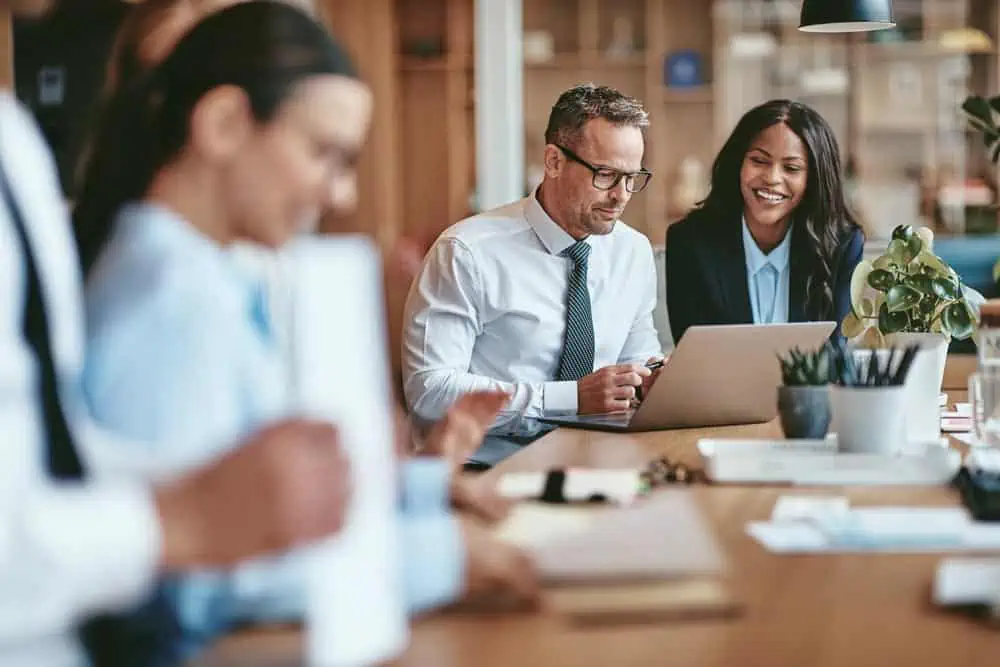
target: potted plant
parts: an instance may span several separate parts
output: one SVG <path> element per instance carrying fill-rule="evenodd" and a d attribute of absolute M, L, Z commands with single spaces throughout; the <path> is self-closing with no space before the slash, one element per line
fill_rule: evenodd
<path fill-rule="evenodd" d="M 915 231 L 909 224 L 895 227 L 885 253 L 872 261 L 864 260 L 856 268 L 851 281 L 852 310 L 842 322 L 842 333 L 853 341 L 856 347 L 872 349 L 919 344 L 921 349 L 907 385 L 909 417 L 907 421 L 911 439 L 922 440 L 940 437 L 938 400 L 950 339 L 967 339 L 975 333 L 981 296 L 963 284 L 956 272 L 932 252 L 933 234 L 926 227 Z"/>
<path fill-rule="evenodd" d="M 1000 162 L 1000 124 L 998 124 L 998 115 L 1000 115 L 1000 96 L 987 98 L 976 95 L 969 95 L 963 103 L 961 109 L 970 128 L 980 133 L 987 151 L 988 158 L 995 166 Z M 993 279 L 996 287 L 1000 290 L 1000 258 L 993 267 Z"/>
<path fill-rule="evenodd" d="M 977 304 L 954 270 L 932 253 L 933 233 L 925 227 L 915 231 L 909 224 L 895 227 L 886 252 L 876 259 L 859 263 L 852 276 L 851 287 L 852 310 L 842 322 L 842 334 L 856 340 L 859 347 L 882 348 L 889 342 L 885 337 L 905 333 L 938 334 L 946 340 L 970 338 L 976 329 Z"/>
<path fill-rule="evenodd" d="M 982 134 L 984 144 L 988 151 L 988 159 L 995 164 L 1000 163 L 1000 126 L 997 121 L 1000 110 L 1000 96 L 987 98 L 976 95 L 971 95 L 966 98 L 961 107 L 963 113 L 969 126 Z"/>
<path fill-rule="evenodd" d="M 778 407 L 782 428 L 787 438 L 823 439 L 828 431 L 831 418 L 828 389 L 833 369 L 829 346 L 823 346 L 820 350 L 804 352 L 797 348 L 790 351 L 786 357 L 779 357 L 782 375 L 782 384 L 778 390 Z"/>

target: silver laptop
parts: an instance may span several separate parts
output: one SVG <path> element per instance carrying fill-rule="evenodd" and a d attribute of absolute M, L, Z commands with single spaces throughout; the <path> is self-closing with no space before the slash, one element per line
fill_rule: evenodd
<path fill-rule="evenodd" d="M 747 424 L 768 422 L 777 416 L 777 387 L 782 383 L 778 357 L 797 346 L 803 349 L 814 349 L 823 345 L 835 328 L 835 322 L 816 322 L 762 325 L 693 326 L 688 329 L 664 365 L 657 380 L 637 409 L 628 412 L 600 415 L 573 415 L 544 417 L 541 421 L 580 428 L 614 431 L 648 431 L 680 428 Z"/>

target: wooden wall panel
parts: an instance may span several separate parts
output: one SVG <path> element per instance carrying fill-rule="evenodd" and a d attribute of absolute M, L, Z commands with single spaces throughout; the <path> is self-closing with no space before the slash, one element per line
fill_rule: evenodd
<path fill-rule="evenodd" d="M 329 27 L 354 58 L 362 77 L 373 90 L 375 107 L 369 139 L 359 163 L 359 205 L 356 214 L 347 219 L 328 220 L 323 224 L 326 230 L 346 230 L 369 233 L 384 244 L 393 242 L 400 232 L 400 210 L 397 107 L 394 12 L 392 0 L 322 0 L 321 10 Z"/>
<path fill-rule="evenodd" d="M 13 49 L 11 16 L 9 10 L 0 10 L 0 86 L 7 88 L 12 87 L 14 82 L 13 69 Z"/>

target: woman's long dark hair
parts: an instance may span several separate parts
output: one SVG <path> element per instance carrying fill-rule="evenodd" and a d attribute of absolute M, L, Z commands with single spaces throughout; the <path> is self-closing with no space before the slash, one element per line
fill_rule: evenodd
<path fill-rule="evenodd" d="M 740 185 L 740 175 L 743 162 L 754 140 L 765 130 L 780 123 L 787 125 L 802 141 L 808 153 L 808 174 L 806 190 L 802 200 L 793 213 L 793 224 L 798 234 L 806 234 L 812 254 L 806 288 L 807 301 L 805 311 L 811 318 L 824 319 L 834 315 L 832 269 L 840 245 L 858 226 L 848 206 L 844 192 L 842 163 L 838 143 L 830 126 L 820 114 L 805 104 L 787 100 L 773 100 L 751 109 L 740 120 L 713 163 L 710 193 L 689 216 L 707 219 L 739 219 L 745 207 Z"/>
<path fill-rule="evenodd" d="M 318 22 L 298 9 L 274 0 L 258 0 L 231 6 L 208 16 L 187 33 L 164 62 L 145 74 L 130 77 L 107 99 L 83 174 L 74 212 L 74 228 L 83 271 L 89 272 L 111 234 L 114 217 L 124 203 L 143 197 L 157 172 L 177 156 L 188 140 L 189 120 L 195 106 L 206 93 L 222 85 L 235 85 L 245 90 L 255 118 L 261 123 L 271 120 L 299 83 L 311 77 L 324 74 L 357 77 L 349 57 Z"/>

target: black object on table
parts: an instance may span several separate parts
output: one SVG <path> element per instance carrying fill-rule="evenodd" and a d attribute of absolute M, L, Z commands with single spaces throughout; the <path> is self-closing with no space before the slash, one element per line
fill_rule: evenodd
<path fill-rule="evenodd" d="M 973 469 L 963 466 L 957 475 L 953 483 L 960 493 L 963 504 L 975 520 L 987 522 L 1000 522 L 1000 472 Z"/>

